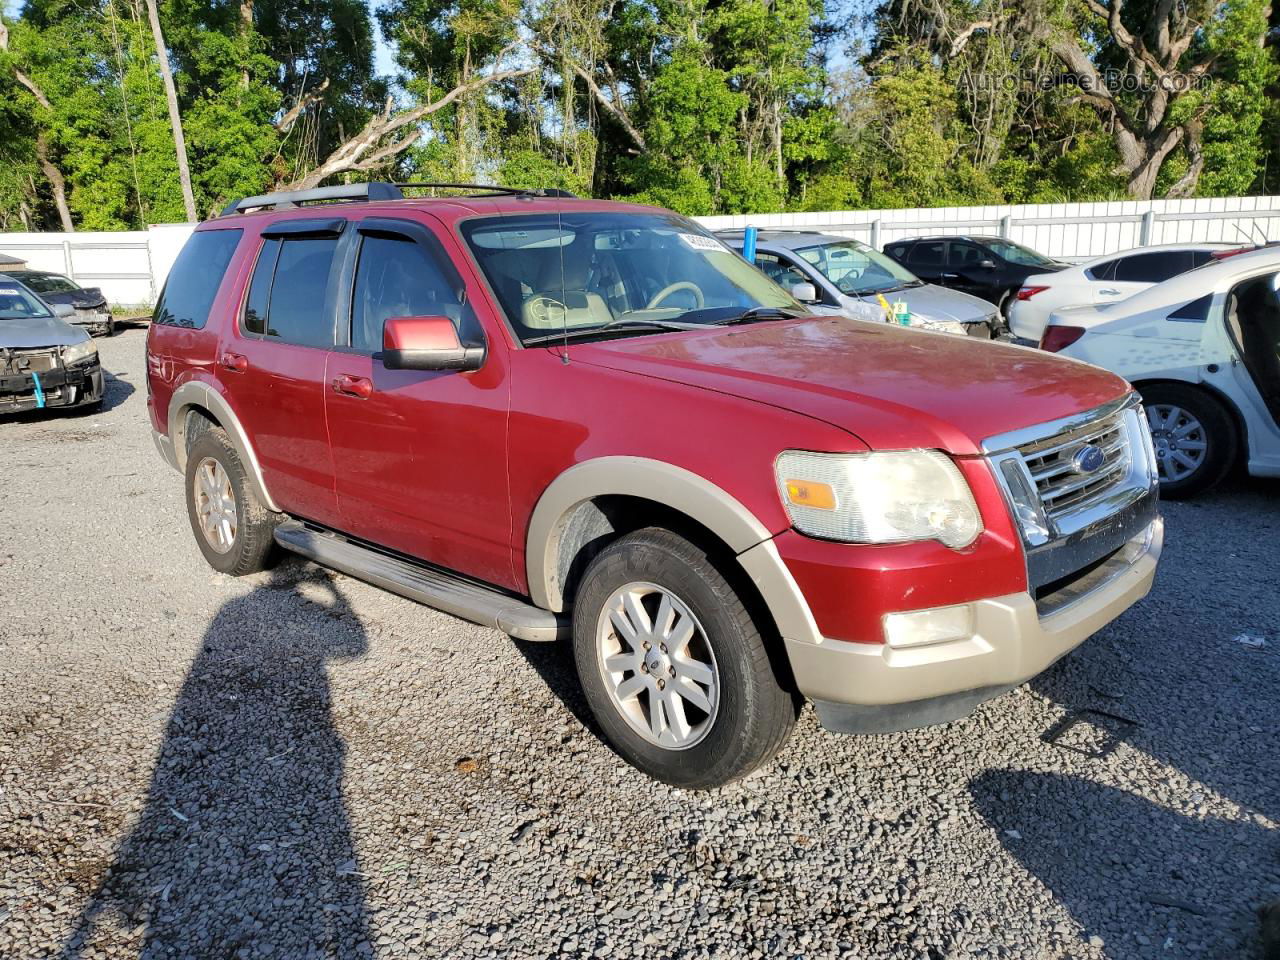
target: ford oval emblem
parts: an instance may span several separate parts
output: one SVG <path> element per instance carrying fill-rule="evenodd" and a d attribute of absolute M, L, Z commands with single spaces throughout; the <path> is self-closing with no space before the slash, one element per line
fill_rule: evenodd
<path fill-rule="evenodd" d="M 1099 446 L 1092 444 L 1087 444 L 1076 450 L 1071 459 L 1072 470 L 1077 474 L 1091 474 L 1101 468 L 1105 461 L 1105 454 Z"/>

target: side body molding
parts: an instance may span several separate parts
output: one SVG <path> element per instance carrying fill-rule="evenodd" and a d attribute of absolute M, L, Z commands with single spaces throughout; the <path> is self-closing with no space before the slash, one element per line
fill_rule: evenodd
<path fill-rule="evenodd" d="M 167 421 L 174 459 L 179 470 L 185 472 L 187 453 L 187 414 L 189 409 L 198 407 L 208 410 L 226 432 L 247 472 L 256 494 L 266 507 L 275 512 L 280 512 L 263 481 L 261 468 L 251 443 L 238 418 L 223 396 L 201 381 L 189 381 L 174 391 L 170 401 Z"/>
<path fill-rule="evenodd" d="M 599 458 L 575 465 L 556 478 L 541 495 L 530 520 L 526 544 L 526 567 L 531 601 L 539 607 L 561 613 L 566 608 L 560 564 L 560 546 L 578 507 L 595 497 L 620 495 L 660 502 L 705 526 L 731 549 L 764 598 L 784 638 L 817 643 L 822 637 L 801 592 L 771 540 L 774 534 L 737 499 L 699 475 L 672 464 L 645 458 L 619 456 Z"/>

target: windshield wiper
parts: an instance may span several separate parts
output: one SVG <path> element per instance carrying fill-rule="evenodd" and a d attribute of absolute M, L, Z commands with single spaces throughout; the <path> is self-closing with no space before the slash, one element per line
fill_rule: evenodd
<path fill-rule="evenodd" d="M 802 312 L 787 308 L 759 306 L 747 310 L 739 314 L 717 321 L 713 325 L 717 326 L 734 325 L 758 322 L 793 319 L 806 315 Z"/>
<path fill-rule="evenodd" d="M 524 346 L 529 346 L 595 336 L 610 331 L 653 331 L 657 332 L 676 331 L 684 331 L 703 328 L 703 324 L 653 320 L 631 320 L 619 319 L 597 326 L 568 329 L 523 340 Z"/>

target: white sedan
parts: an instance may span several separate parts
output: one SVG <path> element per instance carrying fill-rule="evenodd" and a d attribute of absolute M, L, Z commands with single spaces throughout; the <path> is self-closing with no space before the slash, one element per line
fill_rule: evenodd
<path fill-rule="evenodd" d="M 1065 308 L 1052 314 L 1041 341 L 1042 348 L 1106 368 L 1131 381 L 1143 397 L 1154 441 L 1162 494 L 1172 497 L 1187 497 L 1213 486 L 1236 462 L 1243 462 L 1254 476 L 1280 477 L 1280 247 L 1266 247 L 1213 262 L 1150 288 L 1122 302 L 1098 307 Z"/>
<path fill-rule="evenodd" d="M 1199 243 L 1146 246 L 1098 258 L 1060 271 L 1029 276 L 1015 296 L 1009 312 L 1009 325 L 1014 336 L 1029 341 L 1038 341 L 1052 311 L 1063 307 L 1098 305 L 1122 300 L 1150 287 L 1206 263 L 1225 252 L 1242 249 L 1240 244 L 1212 243 Z"/>

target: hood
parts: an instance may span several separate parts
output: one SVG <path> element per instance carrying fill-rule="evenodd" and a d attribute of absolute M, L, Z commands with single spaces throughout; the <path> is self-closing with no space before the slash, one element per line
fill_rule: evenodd
<path fill-rule="evenodd" d="M 1118 398 L 1130 390 L 1124 380 L 1102 369 L 1028 348 L 838 318 L 812 317 L 802 319 L 632 338 L 571 346 L 572 360 L 669 380 L 756 401 L 819 419 L 849 431 L 873 449 L 939 448 L 960 456 L 979 454 L 984 438 L 1074 414 Z"/>
<path fill-rule="evenodd" d="M 885 299 L 892 303 L 900 299 L 905 301 L 911 313 L 933 321 L 952 321 L 963 324 L 982 322 L 995 313 L 995 308 L 992 304 L 971 295 L 932 284 L 926 284 L 922 286 L 899 290 L 884 294 Z M 866 302 L 874 303 L 880 311 L 878 297 L 873 296 L 858 298 Z"/>
<path fill-rule="evenodd" d="M 58 303 L 67 304 L 80 309 L 100 307 L 106 304 L 105 298 L 100 288 L 84 288 L 73 291 L 39 294 L 46 303 Z"/>
<path fill-rule="evenodd" d="M 83 330 L 75 328 L 57 317 L 47 317 L 12 319 L 0 319 L 0 349 L 10 348 L 25 349 L 52 346 L 64 346 L 90 339 L 88 334 Z"/>

